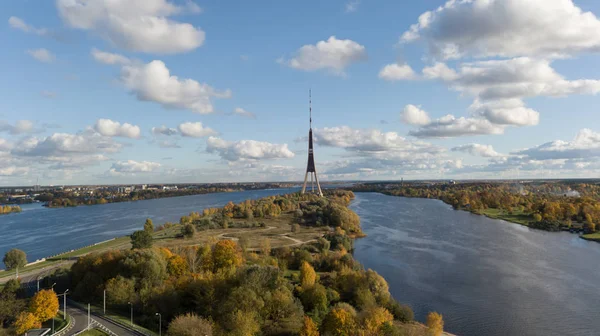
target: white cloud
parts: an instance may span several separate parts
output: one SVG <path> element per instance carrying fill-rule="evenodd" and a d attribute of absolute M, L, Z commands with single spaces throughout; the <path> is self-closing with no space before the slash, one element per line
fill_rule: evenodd
<path fill-rule="evenodd" d="M 263 142 L 252 140 L 243 140 L 232 142 L 211 136 L 207 140 L 207 152 L 211 153 L 215 153 L 225 160 L 233 162 L 235 161 L 250 160 L 275 159 L 280 158 L 292 158 L 296 155 L 291 151 L 290 151 L 287 144 L 274 144 L 267 142 Z"/>
<path fill-rule="evenodd" d="M 131 60 L 123 55 L 101 51 L 93 47 L 91 54 L 96 61 L 102 63 L 111 65 L 116 64 L 127 64 L 131 63 Z"/>
<path fill-rule="evenodd" d="M 457 152 L 461 152 L 468 153 L 475 156 L 488 157 L 486 158 L 502 157 L 503 155 L 495 151 L 491 145 L 485 145 L 473 143 L 472 144 L 468 144 L 455 147 L 450 150 Z"/>
<path fill-rule="evenodd" d="M 94 126 L 94 130 L 100 134 L 104 136 L 115 137 L 123 137 L 135 139 L 140 137 L 141 133 L 140 129 L 138 126 L 127 123 L 122 124 L 118 122 L 107 119 L 98 119 Z"/>
<path fill-rule="evenodd" d="M 13 125 L 0 120 L 0 132 L 9 132 L 10 134 L 17 135 L 26 133 L 30 133 L 34 132 L 34 122 L 27 120 L 19 120 Z"/>
<path fill-rule="evenodd" d="M 325 146 L 343 148 L 350 152 L 363 156 L 368 156 L 377 157 L 382 159 L 401 158 L 421 158 L 430 157 L 443 152 L 443 149 L 424 142 L 414 141 L 410 141 L 394 132 L 384 132 L 374 129 L 356 129 L 347 126 L 318 129 L 313 130 L 316 141 L 319 146 Z"/>
<path fill-rule="evenodd" d="M 539 112 L 525 106 L 524 99 L 537 96 L 560 97 L 576 94 L 596 94 L 600 92 L 600 80 L 567 80 L 553 69 L 548 60 L 542 60 L 525 57 L 511 59 L 474 62 L 460 64 L 457 71 L 442 63 L 438 63 L 422 70 L 424 77 L 430 79 L 439 79 L 448 84 L 451 89 L 474 97 L 474 102 L 470 108 L 473 114 L 483 117 L 495 124 L 520 126 L 537 125 L 539 121 Z"/>
<path fill-rule="evenodd" d="M 320 41 L 313 45 L 305 45 L 298 50 L 295 57 L 287 61 L 281 61 L 289 66 L 296 69 L 307 71 L 312 71 L 326 69 L 337 75 L 345 75 L 344 71 L 350 64 L 365 60 L 367 57 L 366 48 L 354 41 L 348 39 L 344 40 L 337 39 L 335 36 L 331 36 L 327 41 Z"/>
<path fill-rule="evenodd" d="M 382 79 L 390 81 L 403 80 L 413 80 L 418 78 L 417 74 L 414 71 L 408 64 L 400 64 L 394 63 L 396 64 L 390 64 L 381 69 L 378 76 Z"/>
<path fill-rule="evenodd" d="M 21 30 L 22 31 L 28 33 L 32 33 L 37 35 L 42 36 L 48 35 L 48 30 L 44 28 L 37 28 L 33 26 L 28 24 L 23 20 L 17 17 L 13 16 L 11 16 L 8 21 L 9 24 L 12 28 Z"/>
<path fill-rule="evenodd" d="M 9 166 L 7 167 L 0 167 L 0 176 L 21 176 L 26 174 L 30 171 L 28 167 L 23 167 Z"/>
<path fill-rule="evenodd" d="M 30 137 L 23 139 L 14 145 L 11 153 L 14 157 L 24 161 L 26 165 L 53 164 L 48 168 L 57 169 L 80 170 L 82 166 L 90 165 L 108 159 L 105 154 L 111 154 L 120 151 L 123 145 L 115 142 L 112 138 L 103 136 L 91 129 L 77 134 L 59 133 L 55 133 L 50 136 L 44 138 Z"/>
<path fill-rule="evenodd" d="M 108 173 L 119 175 L 117 174 L 128 174 L 145 173 L 154 172 L 161 168 L 161 164 L 156 162 L 144 161 L 139 162 L 132 160 L 125 161 L 120 161 L 113 163 Z"/>
<path fill-rule="evenodd" d="M 28 50 L 27 52 L 28 54 L 37 60 L 44 63 L 52 63 L 55 59 L 55 57 L 51 52 L 44 48 L 38 48 L 40 49 Z"/>
<path fill-rule="evenodd" d="M 447 115 L 443 117 L 432 121 L 428 124 L 421 127 L 419 129 L 410 131 L 409 134 L 416 137 L 429 138 L 443 138 L 492 134 L 504 134 L 504 126 L 494 125 L 489 120 L 474 118 L 466 118 L 462 117 L 458 118 L 452 115 Z"/>
<path fill-rule="evenodd" d="M 169 19 L 170 16 L 187 12 L 196 13 L 200 12 L 200 8 L 191 2 L 185 7 L 178 6 L 165 0 L 57 0 L 56 4 L 60 15 L 64 22 L 74 28 L 91 31 L 95 33 L 120 48 L 132 51 L 151 53 L 170 54 L 190 51 L 201 46 L 205 39 L 205 33 L 199 28 L 187 23 L 182 23 Z"/>
<path fill-rule="evenodd" d="M 417 125 L 421 126 L 429 124 L 431 120 L 426 111 L 425 111 L 414 105 L 409 104 L 405 106 L 402 113 L 401 118 L 404 123 L 411 125 Z"/>
<path fill-rule="evenodd" d="M 218 133 L 210 128 L 206 127 L 200 122 L 186 122 L 179 125 L 178 128 L 182 136 L 199 138 L 209 136 L 215 135 Z"/>
<path fill-rule="evenodd" d="M 401 42 L 408 42 L 420 39 L 426 40 L 432 55 L 446 59 L 470 56 L 480 57 L 551 56 L 560 57 L 585 52 L 600 52 L 600 21 L 592 12 L 584 12 L 570 0 L 473 0 L 463 1 L 451 0 L 436 10 L 426 12 L 420 16 L 418 22 L 402 35 Z"/>
<path fill-rule="evenodd" d="M 581 129 L 572 142 L 559 140 L 546 143 L 535 147 L 514 152 L 515 155 L 525 155 L 529 158 L 536 160 L 576 159 L 582 159 L 600 157 L 600 133 L 587 129 Z"/>
<path fill-rule="evenodd" d="M 5 139 L 1 138 L 0 139 L 0 152 L 6 152 L 11 150 L 12 148 L 12 144 Z"/>
<path fill-rule="evenodd" d="M 153 135 L 163 135 L 170 136 L 178 134 L 178 130 L 174 128 L 169 128 L 164 125 L 161 126 L 152 128 L 151 131 Z"/>
<path fill-rule="evenodd" d="M 253 113 L 245 110 L 245 109 L 238 107 L 234 109 L 234 114 L 249 118 L 255 119 L 256 117 L 257 116 Z"/>
<path fill-rule="evenodd" d="M 345 6 L 345 12 L 348 13 L 356 12 L 357 11 L 360 4 L 360 0 L 352 0 L 348 2 L 347 2 Z"/>
<path fill-rule="evenodd" d="M 221 92 L 217 91 L 207 84 L 200 83 L 192 79 L 180 79 L 176 76 L 171 75 L 168 69 L 162 61 L 156 60 L 146 64 L 136 64 L 124 65 L 121 72 L 121 80 L 125 87 L 135 94 L 138 99 L 142 101 L 152 101 L 161 104 L 163 107 L 173 109 L 187 109 L 197 113 L 204 114 L 214 113 L 214 109 L 211 98 L 230 98 L 232 93 L 228 90 Z"/>

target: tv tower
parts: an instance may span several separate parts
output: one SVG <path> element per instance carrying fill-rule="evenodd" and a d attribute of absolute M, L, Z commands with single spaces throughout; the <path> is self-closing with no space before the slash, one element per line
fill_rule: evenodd
<path fill-rule="evenodd" d="M 307 168 L 304 181 L 303 187 L 301 193 L 305 194 L 308 181 L 308 177 L 310 173 L 311 192 L 317 194 L 321 197 L 323 197 L 323 195 L 318 179 L 315 165 L 314 156 L 313 146 L 312 127 L 312 107 L 311 90 L 309 90 L 309 126 L 310 124 L 309 133 L 309 138 L 308 159 Z M 315 181 L 317 188 L 317 192 L 315 192 Z"/>

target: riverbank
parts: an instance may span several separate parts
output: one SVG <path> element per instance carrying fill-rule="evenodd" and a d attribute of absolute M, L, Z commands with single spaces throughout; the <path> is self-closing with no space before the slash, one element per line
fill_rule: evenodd
<path fill-rule="evenodd" d="M 565 222 L 558 226 L 549 227 L 535 221 L 533 215 L 525 213 L 524 211 L 516 210 L 510 212 L 502 209 L 489 208 L 481 210 L 475 210 L 468 207 L 456 207 L 440 198 L 417 197 L 403 196 L 405 195 L 400 196 L 384 191 L 364 191 L 356 190 L 353 192 L 376 192 L 384 195 L 396 197 L 434 199 L 439 200 L 449 205 L 453 206 L 454 210 L 465 211 L 470 213 L 487 217 L 492 219 L 501 220 L 539 230 L 551 232 L 560 232 L 569 231 L 569 227 Z M 600 243 L 600 232 L 578 235 L 579 238 L 586 240 Z M 578 228 L 573 233 L 578 233 L 582 230 L 583 226 L 582 224 L 578 224 Z"/>

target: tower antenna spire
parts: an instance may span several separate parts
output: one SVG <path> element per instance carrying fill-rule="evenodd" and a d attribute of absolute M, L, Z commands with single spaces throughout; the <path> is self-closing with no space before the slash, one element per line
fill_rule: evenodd
<path fill-rule="evenodd" d="M 311 89 L 309 89 L 309 118 L 310 125 L 308 141 L 309 142 L 308 153 L 308 159 L 307 168 L 305 176 L 304 182 L 301 193 L 303 194 L 306 192 L 308 180 L 308 176 L 311 175 L 311 181 L 310 185 L 312 193 L 314 193 L 323 198 L 323 194 L 319 182 L 317 175 L 314 158 L 313 142 L 312 129 L 312 100 Z M 315 181 L 317 189 L 315 191 Z"/>
<path fill-rule="evenodd" d="M 311 89 L 309 89 L 309 121 L 310 127 L 312 130 L 312 102 Z"/>

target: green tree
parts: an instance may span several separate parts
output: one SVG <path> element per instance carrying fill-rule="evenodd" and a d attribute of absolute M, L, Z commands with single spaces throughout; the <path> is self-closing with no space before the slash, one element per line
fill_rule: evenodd
<path fill-rule="evenodd" d="M 144 225 L 144 231 L 149 232 L 147 233 L 152 234 L 154 231 L 154 226 L 153 221 L 149 218 L 147 218 Z"/>
<path fill-rule="evenodd" d="M 255 336 L 260 330 L 260 325 L 256 318 L 255 312 L 246 312 L 238 310 L 233 313 L 229 326 L 232 328 L 229 335 L 234 336 Z"/>
<path fill-rule="evenodd" d="M 148 248 L 152 247 L 153 239 L 152 235 L 148 233 L 148 232 L 144 230 L 139 230 L 141 231 L 135 231 L 131 236 L 131 241 L 132 249 L 139 249 Z"/>
<path fill-rule="evenodd" d="M 107 299 L 109 303 L 120 305 L 124 305 L 128 302 L 132 302 L 134 298 L 135 294 L 135 280 L 125 278 L 119 275 L 115 278 L 109 279 L 106 283 L 106 287 Z"/>
<path fill-rule="evenodd" d="M 187 314 L 177 316 L 169 325 L 167 332 L 167 336 L 195 336 L 199 335 L 206 336 L 213 336 L 212 324 L 208 321 L 192 313 Z"/>
<path fill-rule="evenodd" d="M 10 279 L 10 280 L 6 282 L 3 289 L 2 288 L 2 293 L 7 294 L 16 294 L 16 292 L 20 289 L 21 285 L 20 280 L 18 279 Z"/>
<path fill-rule="evenodd" d="M 18 268 L 23 268 L 27 264 L 27 260 L 25 252 L 21 250 L 13 248 L 6 253 L 3 259 L 5 265 L 7 270 L 10 270 Z"/>
<path fill-rule="evenodd" d="M 435 336 L 440 336 L 443 332 L 444 323 L 442 315 L 436 312 L 430 312 L 427 316 L 426 322 L 430 335 Z"/>
<path fill-rule="evenodd" d="M 182 236 L 189 239 L 194 237 L 196 231 L 194 225 L 190 224 L 185 224 L 182 228 Z"/>

